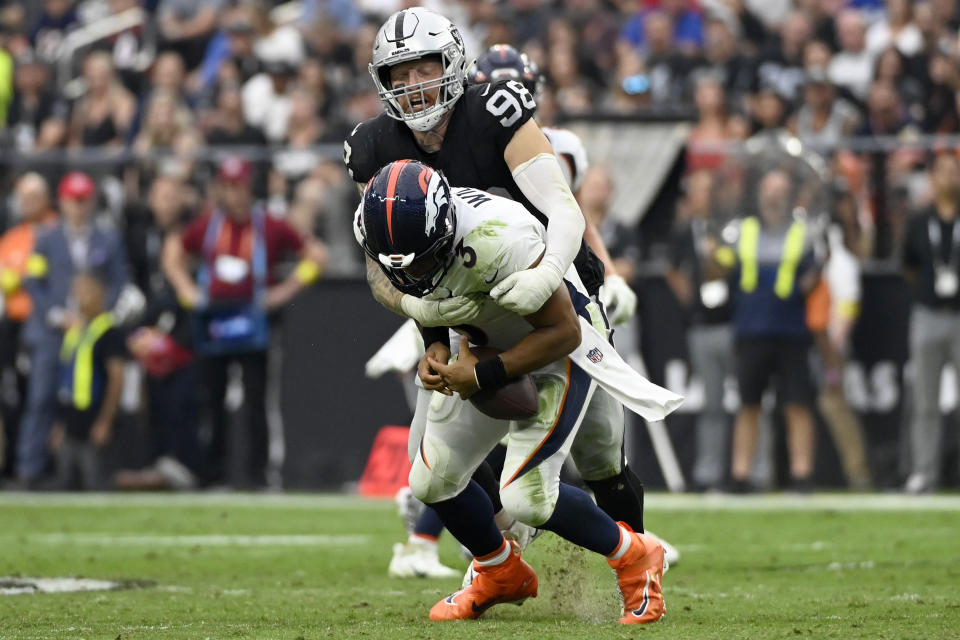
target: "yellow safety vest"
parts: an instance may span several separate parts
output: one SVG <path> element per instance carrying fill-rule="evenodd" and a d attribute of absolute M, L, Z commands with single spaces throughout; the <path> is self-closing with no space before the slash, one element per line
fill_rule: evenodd
<path fill-rule="evenodd" d="M 93 376 L 93 352 L 95 344 L 104 333 L 113 326 L 113 318 L 111 313 L 105 312 L 97 316 L 85 329 L 75 326 L 67 331 L 62 344 L 61 355 L 61 361 L 67 365 L 73 360 L 72 385 L 73 404 L 76 409 L 83 410 L 89 408 L 92 400 Z"/>
<path fill-rule="evenodd" d="M 797 268 L 803 256 L 805 233 L 805 223 L 801 221 L 794 221 L 787 232 L 774 286 L 774 292 L 780 299 L 788 299 L 793 289 Z M 758 274 L 757 249 L 760 231 L 760 220 L 752 216 L 742 220 L 738 248 L 741 271 L 740 286 L 743 291 L 749 293 L 757 288 Z"/>

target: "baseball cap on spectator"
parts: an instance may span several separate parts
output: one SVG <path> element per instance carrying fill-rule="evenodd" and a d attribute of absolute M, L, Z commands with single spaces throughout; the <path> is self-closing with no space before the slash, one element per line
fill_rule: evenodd
<path fill-rule="evenodd" d="M 96 189 L 94 182 L 86 173 L 79 171 L 72 171 L 65 176 L 58 185 L 58 196 L 60 199 L 83 200 L 88 200 L 94 196 Z"/>
<path fill-rule="evenodd" d="M 220 163 L 217 175 L 218 179 L 225 182 L 237 184 L 246 184 L 250 183 L 253 173 L 252 164 L 247 160 L 238 156 L 226 156 Z"/>

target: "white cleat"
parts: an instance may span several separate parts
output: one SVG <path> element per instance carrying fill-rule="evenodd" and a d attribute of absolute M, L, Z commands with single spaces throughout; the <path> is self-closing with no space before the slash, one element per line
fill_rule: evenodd
<path fill-rule="evenodd" d="M 664 558 L 667 565 L 675 565 L 679 563 L 680 559 L 680 553 L 675 547 L 660 537 L 646 529 L 645 534 L 659 541 L 665 552 Z M 665 565 L 663 573 L 667 573 L 667 568 Z"/>
<path fill-rule="evenodd" d="M 397 578 L 411 578 L 415 577 L 430 578 L 446 578 L 458 576 L 457 571 L 442 564 L 439 560 L 436 545 L 428 543 L 407 542 L 393 544 L 393 556 L 390 562 L 388 570 L 389 576 Z"/>

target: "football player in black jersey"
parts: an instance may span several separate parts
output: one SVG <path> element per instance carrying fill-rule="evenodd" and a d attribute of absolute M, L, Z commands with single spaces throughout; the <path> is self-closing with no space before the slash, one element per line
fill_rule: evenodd
<path fill-rule="evenodd" d="M 509 79 L 467 87 L 467 58 L 459 31 L 448 19 L 421 7 L 396 12 L 382 25 L 375 39 L 370 70 L 386 113 L 357 125 L 344 143 L 344 160 L 352 179 L 362 187 L 384 165 L 399 159 L 415 159 L 441 170 L 451 184 L 490 190 L 503 189 L 547 225 L 547 248 L 538 266 L 511 275 L 489 293 L 502 307 L 524 316 L 539 308 L 560 284 L 563 274 L 573 261 L 588 292 L 595 297 L 604 281 L 603 264 L 583 240 L 586 231 L 593 245 L 606 252 L 595 228 L 588 228 L 548 140 L 533 118 L 537 103 L 521 81 Z M 480 308 L 475 300 L 457 297 L 431 302 L 398 291 L 389 282 L 375 262 L 367 258 L 367 275 L 374 297 L 388 309 L 413 319 L 422 327 L 448 327 L 468 322 Z M 590 485 L 607 513 L 642 531 L 642 486 L 625 465 L 618 474 Z M 425 419 L 430 393 L 419 392 L 414 420 Z M 488 482 L 496 494 L 496 479 L 487 468 Z"/>
<path fill-rule="evenodd" d="M 549 143 L 532 117 L 536 107 L 533 96 L 516 80 L 466 87 L 467 59 L 460 33 L 448 19 L 420 7 L 394 13 L 382 26 L 375 40 L 370 71 L 385 108 L 384 114 L 358 125 L 344 143 L 344 159 L 353 180 L 363 185 L 384 165 L 397 159 L 417 159 L 441 170 L 451 184 L 487 189 L 502 188 L 548 224 L 547 251 L 537 267 L 516 274 L 490 292 L 496 301 L 509 310 L 525 315 L 540 307 L 562 280 L 562 276 L 576 256 L 577 270 L 589 292 L 595 294 L 603 283 L 603 265 L 582 241 L 586 224 Z M 477 311 L 471 301 L 455 299 L 429 304 L 391 288 L 375 264 L 368 260 L 368 276 L 376 299 L 392 310 L 417 320 L 423 326 L 445 326 L 462 323 Z"/>

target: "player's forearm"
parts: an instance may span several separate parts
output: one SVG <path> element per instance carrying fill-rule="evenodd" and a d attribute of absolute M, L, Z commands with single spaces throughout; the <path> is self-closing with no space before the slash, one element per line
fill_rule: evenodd
<path fill-rule="evenodd" d="M 574 332 L 569 327 L 561 326 L 546 327 L 535 330 L 526 336 L 519 342 L 508 350 L 500 354 L 507 376 L 513 378 L 537 370 L 570 354 L 580 343 L 579 325 Z"/>
<path fill-rule="evenodd" d="M 394 287 L 373 260 L 367 257 L 366 261 L 367 267 L 367 281 L 374 298 L 383 306 L 389 310 L 399 315 L 405 315 L 401 307 L 401 301 L 403 294 Z"/>
<path fill-rule="evenodd" d="M 585 218 L 568 186 L 555 156 L 547 153 L 541 153 L 514 168 L 512 173 L 515 181 L 524 194 L 536 208 L 549 217 L 547 228 L 547 249 L 540 266 L 545 266 L 555 270 L 561 278 L 572 263 L 579 250 L 586 226 Z"/>
<path fill-rule="evenodd" d="M 500 356 L 509 377 L 514 377 L 533 371 L 570 354 L 581 343 L 581 334 L 579 321 L 565 286 L 561 285 L 544 304 L 540 310 L 525 318 L 535 329 Z"/>

